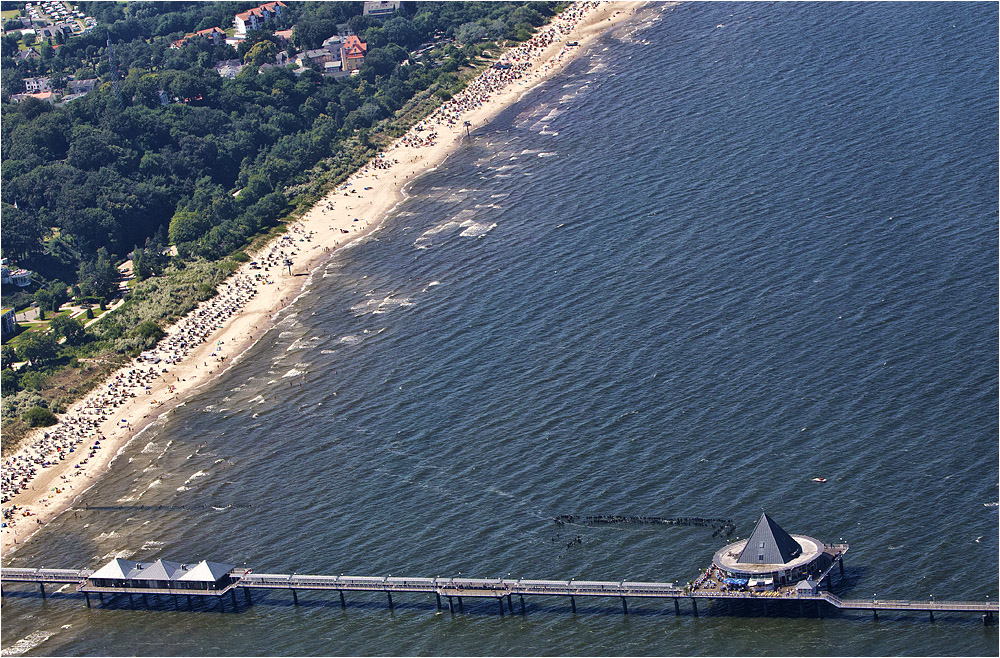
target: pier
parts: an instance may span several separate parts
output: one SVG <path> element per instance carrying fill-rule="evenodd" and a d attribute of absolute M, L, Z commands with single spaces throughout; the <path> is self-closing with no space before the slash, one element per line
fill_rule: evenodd
<path fill-rule="evenodd" d="M 298 605 L 298 594 L 304 591 L 337 592 L 342 606 L 346 607 L 346 595 L 355 592 L 371 592 L 384 594 L 390 610 L 394 605 L 393 595 L 420 594 L 433 596 L 438 610 L 447 607 L 451 613 L 464 611 L 464 599 L 495 599 L 500 615 L 515 613 L 515 596 L 519 613 L 526 614 L 525 597 L 562 597 L 569 600 L 572 611 L 576 612 L 577 599 L 611 599 L 621 606 L 623 614 L 628 614 L 629 600 L 669 599 L 673 601 L 675 614 L 680 615 L 683 607 L 696 617 L 699 613 L 699 602 L 705 604 L 740 601 L 767 603 L 788 603 L 811 604 L 822 618 L 822 606 L 830 606 L 839 610 L 871 612 L 874 620 L 881 613 L 915 612 L 926 613 L 933 622 L 935 613 L 976 613 L 982 615 L 984 623 L 990 624 L 998 610 L 998 602 L 844 599 L 826 591 L 811 593 L 790 590 L 760 591 L 721 591 L 713 589 L 693 589 L 669 583 L 622 581 L 611 581 L 448 578 L 435 577 L 320 575 L 255 573 L 250 570 L 234 568 L 227 573 L 232 582 L 218 589 L 188 589 L 176 587 L 99 587 L 91 584 L 92 570 L 3 568 L 0 572 L 2 584 L 25 583 L 37 585 L 44 598 L 46 585 L 71 585 L 90 602 L 90 595 L 97 594 L 103 603 L 105 596 L 127 596 L 134 607 L 133 596 L 174 596 L 201 597 L 217 599 L 221 608 L 227 593 L 234 611 L 238 605 L 236 590 L 242 590 L 242 597 L 247 606 L 252 605 L 251 590 L 287 591 Z M 830 577 L 829 570 L 820 585 Z"/>
<path fill-rule="evenodd" d="M 824 608 L 870 612 L 876 621 L 879 613 L 925 612 L 933 623 L 935 613 L 980 613 L 984 624 L 991 624 L 999 604 L 994 601 L 966 601 L 847 599 L 831 593 L 835 570 L 844 575 L 843 559 L 850 547 L 845 542 L 827 544 L 805 535 L 789 535 L 764 513 L 749 538 L 726 546 L 716 552 L 712 565 L 683 587 L 669 582 L 510 579 L 488 578 L 323 575 L 263 573 L 218 562 L 179 563 L 161 560 L 146 563 L 117 558 L 98 569 L 0 568 L 0 581 L 5 586 L 17 583 L 36 585 L 42 598 L 46 597 L 45 585 L 74 586 L 90 608 L 92 594 L 104 605 L 105 598 L 126 597 L 133 608 L 137 594 L 147 606 L 150 597 L 171 597 L 179 610 L 179 597 L 185 597 L 189 607 L 194 599 L 216 601 L 221 611 L 228 597 L 234 612 L 240 608 L 236 592 L 241 589 L 246 607 L 253 605 L 252 590 L 288 591 L 297 606 L 300 591 L 337 592 L 342 607 L 346 607 L 349 593 L 365 592 L 383 594 L 390 610 L 394 607 L 394 595 L 433 595 L 437 610 L 464 611 L 464 599 L 495 599 L 500 615 L 514 614 L 514 596 L 518 599 L 519 613 L 526 614 L 525 597 L 564 597 L 575 615 L 578 600 L 610 599 L 621 606 L 623 615 L 629 615 L 629 601 L 672 600 L 675 615 L 680 615 L 682 606 L 698 617 L 700 608 L 723 602 L 731 613 L 734 602 L 760 603 L 767 615 L 769 604 L 786 607 L 797 602 L 800 616 L 808 609 L 822 619 Z"/>

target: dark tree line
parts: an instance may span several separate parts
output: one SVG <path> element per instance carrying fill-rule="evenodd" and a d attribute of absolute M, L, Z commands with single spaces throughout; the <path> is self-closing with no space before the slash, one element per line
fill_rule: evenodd
<path fill-rule="evenodd" d="M 16 62 L 6 41 L 0 62 L 3 81 L 2 152 L 3 253 L 41 273 L 41 278 L 86 284 L 99 296 L 108 291 L 93 275 L 132 253 L 138 256 L 144 276 L 163 270 L 162 249 L 168 241 L 177 245 L 181 257 L 223 258 L 289 210 L 288 187 L 305 183 L 308 170 L 343 149 L 345 142 L 401 108 L 414 95 L 435 85 L 455 85 L 454 61 L 463 62 L 467 54 L 451 46 L 451 62 L 426 58 L 400 66 L 414 48 L 442 37 L 524 38 L 558 8 L 552 3 L 411 2 L 385 21 L 361 15 L 361 2 L 289 2 L 285 18 L 252 37 L 253 43 L 240 54 L 232 47 L 194 39 L 175 49 L 170 42 L 198 29 L 230 26 L 235 13 L 256 5 L 246 2 L 205 2 L 82 3 L 82 10 L 101 21 L 98 29 L 43 52 L 39 61 Z M 276 45 L 273 29 L 295 25 L 290 50 L 317 47 L 345 22 L 370 46 L 361 75 L 331 80 L 310 69 L 296 76 L 291 67 L 247 68 L 232 80 L 224 79 L 211 67 L 220 60 L 250 56 L 256 44 Z M 7 102 L 26 76 L 99 76 L 102 84 L 90 94 L 59 107 L 30 98 L 18 104 Z M 117 72 L 109 65 L 108 39 L 113 45 Z"/>

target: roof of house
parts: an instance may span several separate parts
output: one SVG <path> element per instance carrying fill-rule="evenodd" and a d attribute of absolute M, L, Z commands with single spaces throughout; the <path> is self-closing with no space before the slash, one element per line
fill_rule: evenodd
<path fill-rule="evenodd" d="M 206 561 L 202 561 L 176 579 L 182 581 L 215 582 L 230 572 L 234 567 L 234 565 Z"/>
<path fill-rule="evenodd" d="M 738 564 L 786 564 L 802 553 L 800 545 L 770 517 L 763 512 L 737 561 Z"/>
<path fill-rule="evenodd" d="M 120 558 L 115 558 L 99 569 L 91 574 L 88 578 L 93 579 L 125 579 L 132 575 L 137 573 L 142 569 L 142 565 L 133 561 Z"/>
<path fill-rule="evenodd" d="M 185 570 L 182 564 L 175 562 L 159 559 L 144 568 L 136 574 L 131 575 L 131 579 L 144 580 L 173 580 L 183 574 Z"/>
<path fill-rule="evenodd" d="M 367 44 L 363 42 L 355 35 L 351 35 L 346 38 L 343 47 L 344 55 L 347 59 L 364 58 L 367 48 Z"/>

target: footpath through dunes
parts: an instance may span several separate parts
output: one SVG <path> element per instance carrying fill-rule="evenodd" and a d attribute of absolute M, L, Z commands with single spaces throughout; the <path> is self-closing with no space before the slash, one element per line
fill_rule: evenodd
<path fill-rule="evenodd" d="M 274 324 L 276 316 L 302 293 L 311 272 L 336 250 L 376 229 L 403 197 L 404 188 L 420 174 L 438 165 L 459 146 L 469 128 L 477 128 L 520 99 L 528 89 L 556 74 L 595 37 L 633 17 L 641 2 L 574 2 L 528 41 L 507 50 L 498 57 L 499 67 L 489 67 L 465 88 L 311 208 L 302 219 L 288 225 L 288 232 L 272 241 L 220 286 L 218 296 L 202 304 L 166 331 L 166 337 L 153 349 L 110 376 L 99 388 L 71 407 L 56 426 L 34 431 L 15 454 L 4 461 L 2 552 L 8 555 L 97 481 L 131 439 L 230 366 Z"/>

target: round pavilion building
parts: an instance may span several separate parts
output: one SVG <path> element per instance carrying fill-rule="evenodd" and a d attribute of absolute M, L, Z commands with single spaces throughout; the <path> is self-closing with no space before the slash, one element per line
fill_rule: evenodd
<path fill-rule="evenodd" d="M 790 535 L 765 513 L 762 514 L 749 538 L 732 543 L 719 550 L 713 558 L 713 564 L 727 578 L 764 586 L 779 587 L 791 585 L 820 573 L 829 566 L 832 560 L 823 543 L 816 539 L 805 535 Z"/>

